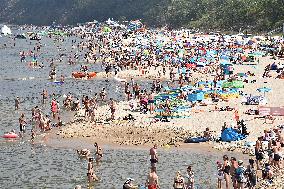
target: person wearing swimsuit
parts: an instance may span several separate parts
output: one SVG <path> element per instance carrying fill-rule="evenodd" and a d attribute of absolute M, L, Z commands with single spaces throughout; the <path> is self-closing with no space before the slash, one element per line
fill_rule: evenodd
<path fill-rule="evenodd" d="M 124 184 L 123 187 L 123 189 L 138 189 L 138 186 L 135 186 L 133 183 L 134 180 L 130 178 L 128 178 Z"/>
<path fill-rule="evenodd" d="M 148 96 L 148 101 L 151 115 L 154 111 L 154 107 L 155 109 L 154 105 L 155 101 L 154 98 L 154 94 L 151 92 Z"/>
<path fill-rule="evenodd" d="M 157 152 L 157 144 L 155 144 L 150 150 L 150 157 L 151 167 L 155 167 L 155 165 L 158 161 Z"/>
<path fill-rule="evenodd" d="M 151 170 L 148 176 L 148 178 L 145 185 L 148 189 L 160 189 L 158 175 L 157 177 L 156 169 L 155 167 L 151 167 Z"/>
<path fill-rule="evenodd" d="M 94 145 L 96 148 L 96 154 L 95 152 L 96 157 L 96 161 L 98 164 L 99 160 L 100 162 L 103 156 L 103 151 L 101 147 L 99 146 L 98 145 L 96 141 Z"/>
<path fill-rule="evenodd" d="M 238 163 L 235 157 L 231 157 L 231 163 L 230 172 L 231 178 L 233 185 L 234 188 L 237 188 L 237 184 L 235 172 L 238 167 Z"/>
<path fill-rule="evenodd" d="M 174 184 L 173 185 L 174 189 L 184 189 L 185 186 L 184 179 L 181 175 L 180 171 L 179 170 L 176 174 L 176 177 L 174 179 Z"/>
<path fill-rule="evenodd" d="M 223 164 L 223 168 L 222 168 L 224 173 L 224 177 L 226 185 L 226 189 L 229 189 L 229 183 L 230 167 L 228 159 L 229 161 L 229 159 L 227 155 L 224 155 L 223 158 L 224 162 Z"/>
<path fill-rule="evenodd" d="M 273 146 L 273 155 L 274 153 L 273 158 L 273 163 L 276 168 L 277 171 L 279 171 L 281 167 L 281 161 L 280 148 L 281 150 L 280 144 L 277 143 L 279 142 L 274 141 L 272 142 Z"/>
<path fill-rule="evenodd" d="M 187 176 L 188 180 L 187 187 L 186 189 L 194 189 L 194 172 L 192 171 L 192 167 L 190 166 L 188 166 L 187 171 Z"/>
<path fill-rule="evenodd" d="M 89 158 L 88 165 L 88 173 L 87 171 L 88 182 L 90 183 L 94 181 L 98 181 L 99 180 L 94 173 L 93 164 L 93 158 Z"/>
<path fill-rule="evenodd" d="M 24 113 L 22 113 L 19 119 L 20 132 L 23 133 L 25 133 L 26 130 L 25 125 L 27 124 Z"/>

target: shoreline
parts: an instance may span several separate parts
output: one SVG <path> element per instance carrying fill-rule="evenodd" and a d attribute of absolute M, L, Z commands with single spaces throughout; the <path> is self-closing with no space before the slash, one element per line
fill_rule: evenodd
<path fill-rule="evenodd" d="M 44 143 L 46 146 L 56 148 L 71 149 L 75 150 L 84 148 L 88 148 L 90 151 L 95 150 L 94 143 L 95 142 L 97 142 L 103 149 L 126 150 L 134 150 L 143 151 L 147 150 L 148 151 L 154 145 L 126 145 L 124 144 L 120 145 L 115 143 L 111 143 L 106 141 L 100 140 L 96 140 L 93 138 L 85 138 L 81 137 L 69 138 L 63 138 L 55 133 L 56 132 L 52 132 L 47 135 L 47 139 Z M 178 146 L 158 146 L 158 149 L 161 150 L 169 151 L 173 150 L 184 151 L 191 150 L 198 153 L 203 154 L 208 154 L 212 153 L 216 154 L 220 153 L 225 154 L 236 154 L 240 157 L 245 157 L 243 158 L 248 159 L 248 155 L 244 154 L 239 151 L 230 151 L 223 149 L 218 149 L 214 148 L 214 143 L 182 143 Z M 75 156 L 75 151 L 74 154 Z"/>

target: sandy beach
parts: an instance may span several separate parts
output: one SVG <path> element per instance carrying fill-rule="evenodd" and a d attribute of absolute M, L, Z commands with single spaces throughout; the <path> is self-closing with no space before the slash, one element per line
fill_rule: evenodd
<path fill-rule="evenodd" d="M 4 64 L 1 83 L 3 91 L 0 95 L 0 102 L 3 106 L 2 117 L 3 143 L 5 156 L 9 156 L 11 151 L 19 153 L 25 165 L 24 172 L 26 176 L 31 171 L 28 163 L 31 158 L 36 166 L 38 162 L 54 169 L 47 176 L 49 186 L 53 187 L 57 178 L 64 180 L 61 184 L 72 188 L 74 184 L 85 186 L 95 183 L 96 188 L 120 188 L 129 176 L 137 178 L 139 184 L 144 184 L 144 177 L 150 170 L 160 175 L 162 181 L 161 188 L 170 188 L 177 171 L 181 170 L 183 176 L 187 175 L 191 165 L 196 173 L 196 188 L 216 186 L 217 174 L 225 179 L 228 186 L 236 183 L 226 176 L 236 177 L 237 169 L 243 170 L 250 158 L 257 163 L 256 171 L 260 180 L 258 188 L 278 189 L 283 183 L 282 170 L 279 163 L 283 152 L 283 134 L 284 112 L 279 116 L 266 112 L 277 108 L 278 114 L 284 111 L 284 101 L 283 90 L 284 79 L 276 79 L 277 75 L 284 78 L 284 62 L 281 58 L 282 51 L 276 52 L 279 44 L 279 50 L 283 43 L 279 38 L 271 39 L 256 36 L 212 34 L 213 35 L 196 34 L 189 31 L 173 31 L 165 29 L 147 30 L 141 33 L 130 32 L 125 29 L 103 24 L 96 26 L 85 26 L 66 29 L 65 34 L 56 34 L 51 32 L 35 33 L 31 43 L 27 43 L 29 39 L 18 41 L 3 37 L 3 59 L 14 64 Z M 29 177 L 37 177 L 40 186 L 45 185 L 45 169 L 40 169 L 40 174 L 35 173 Z M 11 170 L 18 166 L 7 164 L 4 157 L 1 163 L 8 166 L 4 170 Z M 27 186 L 32 186 L 29 178 L 23 177 L 23 182 L 27 182 Z M 97 174 L 100 178 L 114 178 L 114 181 L 96 179 Z M 271 184 L 272 176 L 268 174 L 270 170 L 274 171 L 274 182 Z M 19 52 L 19 58 L 16 62 L 13 56 Z M 154 169 L 156 160 L 158 164 L 158 172 Z M 185 185 L 193 184 L 188 178 Z M 229 174 L 227 164 L 233 169 Z M 261 152 L 263 161 L 258 163 Z M 64 169 L 56 169 L 63 163 Z M 13 65 L 17 65 L 15 73 Z M 102 159 L 102 167 L 98 166 Z M 95 170 L 92 166 L 96 162 Z M 22 151 L 23 146 L 28 146 Z"/>
<path fill-rule="evenodd" d="M 189 118 L 173 118 L 168 122 L 155 122 L 153 118 L 154 114 L 142 114 L 138 111 L 130 111 L 129 102 L 124 101 L 117 103 L 117 109 L 114 121 L 106 121 L 110 116 L 109 105 L 99 107 L 96 111 L 96 123 L 90 123 L 84 119 L 83 111 L 77 112 L 74 121 L 68 124 L 58 134 L 65 138 L 74 138 L 87 137 L 95 140 L 105 141 L 109 143 L 129 145 L 150 145 L 154 143 L 161 145 L 171 145 L 181 143 L 188 137 L 200 135 L 208 126 L 215 133 L 216 137 L 220 136 L 222 126 L 224 122 L 230 123 L 234 121 L 234 111 L 215 111 L 215 106 L 222 107 L 229 106 L 233 108 L 237 108 L 240 113 L 240 117 L 245 120 L 250 134 L 246 140 L 251 142 L 256 140 L 258 136 L 262 135 L 263 130 L 272 128 L 283 123 L 284 119 L 280 116 L 276 116 L 273 124 L 264 123 L 264 119 L 257 119 L 257 116 L 244 114 L 249 108 L 257 109 L 257 106 L 241 105 L 242 97 L 238 98 L 234 98 L 216 103 L 209 102 L 207 106 L 203 106 L 199 105 L 184 113 Z M 241 73 L 249 71 L 256 74 L 248 78 L 249 81 L 256 80 L 254 83 L 245 83 L 244 94 L 263 95 L 255 89 L 266 86 L 273 90 L 265 95 L 269 103 L 265 106 L 275 107 L 284 106 L 284 97 L 283 95 L 284 89 L 280 88 L 284 85 L 284 80 L 275 79 L 276 73 L 270 78 L 262 78 L 262 71 L 265 66 L 274 62 L 270 57 L 262 57 L 258 65 L 235 65 L 235 72 Z M 152 69 L 147 76 L 136 76 L 137 71 L 131 70 L 120 72 L 117 77 L 129 80 L 129 76 L 137 80 L 146 78 L 150 76 L 155 76 L 156 71 Z M 130 113 L 137 120 L 133 121 L 126 121 L 122 119 Z M 212 79 L 212 76 L 206 75 L 207 80 Z"/>

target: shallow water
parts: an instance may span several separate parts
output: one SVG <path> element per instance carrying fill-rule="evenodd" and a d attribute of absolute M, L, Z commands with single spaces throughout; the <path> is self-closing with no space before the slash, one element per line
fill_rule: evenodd
<path fill-rule="evenodd" d="M 86 160 L 80 160 L 76 155 L 74 149 L 56 148 L 51 148 L 41 144 L 31 144 L 27 142 L 16 142 L 8 144 L 1 144 L 0 152 L 2 157 L 0 160 L 1 165 L 0 174 L 0 185 L 9 188 L 71 188 L 78 184 L 87 187 L 86 176 L 86 172 L 87 164 Z M 126 178 L 130 177 L 134 178 L 136 183 L 142 184 L 146 181 L 149 166 L 148 157 L 148 150 L 117 149 L 113 149 L 107 146 L 103 146 L 105 150 L 103 160 L 100 164 L 95 166 L 95 172 L 101 178 L 101 182 L 95 183 L 94 188 L 113 188 L 120 189 Z M 196 176 L 196 188 L 215 188 L 214 169 L 212 166 L 218 157 L 218 154 L 211 155 L 184 150 L 171 149 L 167 150 L 159 150 L 160 159 L 157 168 L 161 184 L 161 188 L 171 188 L 175 172 L 179 170 L 185 175 L 187 165 L 192 165 Z"/>
<path fill-rule="evenodd" d="M 85 81 L 70 78 L 72 71 L 79 71 L 80 65 L 71 66 L 66 63 L 57 63 L 57 76 L 63 74 L 67 76 L 65 83 L 62 85 L 56 85 L 47 80 L 48 76 L 49 68 L 45 60 L 51 57 L 56 57 L 59 53 L 51 40 L 43 38 L 42 43 L 46 44 L 43 48 L 44 53 L 39 59 L 44 62 L 45 67 L 42 69 L 33 69 L 28 67 L 26 63 L 20 63 L 19 52 L 23 50 L 32 50 L 33 45 L 30 45 L 30 41 L 22 40 L 16 40 L 16 47 L 0 48 L 0 55 L 1 59 L 0 64 L 0 135 L 7 131 L 14 129 L 18 130 L 18 116 L 23 112 L 30 117 L 32 107 L 39 105 L 44 112 L 49 114 L 49 105 L 41 106 L 41 93 L 43 89 L 47 89 L 50 94 L 54 93 L 62 102 L 62 95 L 70 92 L 79 98 L 84 94 L 90 95 L 99 92 L 102 87 L 106 87 L 109 97 L 119 100 L 123 100 L 123 85 L 113 80 L 107 81 L 98 79 Z M 80 184 L 86 187 L 86 175 L 87 165 L 86 161 L 78 159 L 73 148 L 69 147 L 61 148 L 54 148 L 45 146 L 40 140 L 38 144 L 31 144 L 27 138 L 15 141 L 7 141 L 0 138 L 0 188 L 72 188 L 76 185 Z M 126 178 L 131 177 L 135 179 L 137 184 L 141 184 L 145 183 L 149 167 L 148 156 L 148 150 L 113 149 L 108 146 L 103 146 L 105 151 L 104 161 L 96 168 L 96 174 L 103 180 L 95 184 L 94 188 L 113 188 L 117 189 L 122 188 L 122 185 Z M 159 153 L 161 157 L 158 166 L 158 174 L 160 177 L 162 189 L 172 188 L 173 180 L 176 171 L 181 170 L 184 174 L 188 164 L 192 164 L 196 177 L 196 188 L 202 188 L 206 189 L 215 188 L 215 161 L 220 158 L 222 154 L 211 154 L 190 150 L 183 150 L 171 149 L 169 150 L 160 150 Z M 20 111 L 14 111 L 14 97 L 19 96 L 21 100 Z M 0 40 L 0 47 L 5 43 L 9 45 L 13 41 L 3 36 Z M 100 65 L 92 65 L 89 70 L 100 71 Z M 64 47 L 71 49 L 71 39 L 64 42 Z M 27 125 L 28 133 L 32 125 Z"/>

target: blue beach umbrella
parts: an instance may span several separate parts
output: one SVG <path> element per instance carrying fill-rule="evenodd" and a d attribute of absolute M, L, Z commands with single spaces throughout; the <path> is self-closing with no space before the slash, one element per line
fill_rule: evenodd
<path fill-rule="evenodd" d="M 243 77 L 248 77 L 247 74 L 243 73 L 238 73 L 238 76 Z"/>
<path fill-rule="evenodd" d="M 257 91 L 263 93 L 264 93 L 264 97 L 265 95 L 265 93 L 269 92 L 273 89 L 265 87 L 264 87 L 260 88 L 258 88 Z"/>

